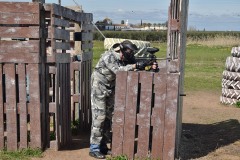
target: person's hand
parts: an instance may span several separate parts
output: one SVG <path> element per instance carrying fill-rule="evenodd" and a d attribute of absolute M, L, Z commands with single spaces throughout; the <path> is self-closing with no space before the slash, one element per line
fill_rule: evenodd
<path fill-rule="evenodd" d="M 158 63 L 156 62 L 155 61 L 152 65 L 152 69 L 154 70 L 158 69 Z"/>

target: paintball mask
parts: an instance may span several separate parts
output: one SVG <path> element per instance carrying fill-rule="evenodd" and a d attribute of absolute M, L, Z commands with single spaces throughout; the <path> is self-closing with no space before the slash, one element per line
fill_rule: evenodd
<path fill-rule="evenodd" d="M 125 61 L 126 61 L 130 64 L 135 63 L 135 59 L 134 55 L 136 50 L 138 50 L 137 46 L 130 41 L 126 40 L 121 43 L 120 44 L 120 49 L 124 57 Z"/>

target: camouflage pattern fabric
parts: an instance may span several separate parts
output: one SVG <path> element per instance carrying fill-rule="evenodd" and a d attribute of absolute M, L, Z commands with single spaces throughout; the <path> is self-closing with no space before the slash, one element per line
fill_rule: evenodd
<path fill-rule="evenodd" d="M 95 69 L 92 74 L 91 81 L 92 88 L 91 91 L 92 118 L 92 122 L 90 142 L 91 144 L 95 144 L 99 145 L 104 143 L 106 144 L 109 139 L 108 135 L 109 135 L 111 127 L 111 123 L 114 107 L 114 94 L 116 74 L 117 71 L 126 71 L 133 70 L 133 66 L 132 65 L 128 65 L 124 66 L 120 60 L 120 54 L 116 52 L 112 51 L 106 51 L 101 57 L 95 68 Z"/>

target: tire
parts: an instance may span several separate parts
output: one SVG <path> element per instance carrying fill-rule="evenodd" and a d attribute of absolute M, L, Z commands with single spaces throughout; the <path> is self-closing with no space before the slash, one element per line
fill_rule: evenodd
<path fill-rule="evenodd" d="M 234 57 L 240 57 L 240 46 L 238 47 L 233 47 L 231 51 L 231 55 Z"/>
<path fill-rule="evenodd" d="M 226 97 L 227 98 L 235 99 L 239 100 L 240 98 L 240 90 L 229 89 L 223 88 L 222 88 L 222 96 Z"/>
<path fill-rule="evenodd" d="M 240 59 L 236 57 L 228 56 L 230 57 L 227 57 L 225 66 L 226 68 L 226 70 L 234 72 L 240 72 Z"/>
<path fill-rule="evenodd" d="M 220 98 L 220 102 L 224 104 L 228 104 L 233 105 L 237 103 L 239 101 L 236 99 L 229 98 L 222 96 Z"/>
<path fill-rule="evenodd" d="M 223 78 L 229 80 L 240 81 L 240 73 L 238 72 L 233 72 L 225 70 L 223 72 Z"/>
<path fill-rule="evenodd" d="M 104 41 L 104 48 L 108 50 L 112 48 L 112 46 L 116 43 L 120 43 L 124 41 L 124 40 L 128 40 L 135 44 L 139 49 L 143 48 L 150 47 L 150 42 L 146 41 L 136 40 L 127 39 L 115 38 L 105 38 Z"/>
<path fill-rule="evenodd" d="M 224 79 L 222 79 L 222 88 L 231 89 L 240 90 L 240 81 L 236 81 Z"/>

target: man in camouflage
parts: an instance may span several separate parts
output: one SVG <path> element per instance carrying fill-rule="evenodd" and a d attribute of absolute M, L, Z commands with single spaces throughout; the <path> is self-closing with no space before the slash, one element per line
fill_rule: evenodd
<path fill-rule="evenodd" d="M 136 69 L 141 69 L 145 67 L 143 63 L 139 62 L 135 63 L 134 53 L 137 49 L 136 45 L 127 40 L 120 43 L 118 43 L 113 46 L 114 50 L 110 50 L 105 52 L 101 57 L 98 62 L 92 74 L 91 81 L 92 88 L 91 91 L 92 118 L 92 122 L 90 142 L 90 150 L 89 155 L 96 158 L 100 159 L 104 159 L 105 155 L 109 153 L 109 149 L 107 147 L 107 143 L 109 140 L 109 135 L 111 128 L 111 123 L 114 107 L 114 100 L 115 80 L 117 71 L 128 71 Z"/>

